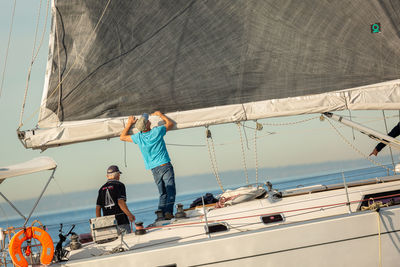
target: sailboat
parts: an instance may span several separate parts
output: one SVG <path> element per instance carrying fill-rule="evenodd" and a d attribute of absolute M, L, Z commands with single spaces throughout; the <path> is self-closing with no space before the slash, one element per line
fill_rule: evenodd
<path fill-rule="evenodd" d="M 175 122 L 175 130 L 226 123 L 235 123 L 275 117 L 320 113 L 327 120 L 336 120 L 395 148 L 400 147 L 398 140 L 355 123 L 333 112 L 343 110 L 398 110 L 400 106 L 400 3 L 388 0 L 381 1 L 367 0 L 329 1 L 312 0 L 296 1 L 222 1 L 128 1 L 92 0 L 81 2 L 52 0 L 52 24 L 45 82 L 37 128 L 30 130 L 18 129 L 18 136 L 25 147 L 44 150 L 59 146 L 119 136 L 129 115 L 160 110 Z M 258 198 L 219 208 L 204 205 L 184 212 L 168 223 L 159 223 L 133 234 L 122 235 L 108 243 L 90 242 L 68 252 L 68 261 L 54 263 L 55 266 L 226 266 L 351 266 L 396 266 L 400 259 L 400 200 L 400 175 L 394 175 L 356 183 L 347 183 L 344 176 L 342 185 L 323 185 L 277 192 L 270 184 L 266 193 Z"/>

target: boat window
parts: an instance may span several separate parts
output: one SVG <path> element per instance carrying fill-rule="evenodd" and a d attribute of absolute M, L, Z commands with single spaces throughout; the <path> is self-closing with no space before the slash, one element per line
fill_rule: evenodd
<path fill-rule="evenodd" d="M 364 207 L 368 207 L 371 202 L 372 204 L 372 198 L 375 202 L 378 201 L 382 202 L 382 204 L 388 204 L 388 206 L 399 205 L 400 203 L 400 190 L 392 190 L 394 191 L 381 192 L 372 194 L 368 194 L 363 197 L 361 204 L 357 210 L 361 210 L 363 206 Z"/>
<path fill-rule="evenodd" d="M 274 214 L 272 215 L 266 215 L 261 217 L 261 221 L 262 220 L 264 224 L 268 224 L 278 222 L 285 220 L 284 219 L 282 214 Z"/>
<path fill-rule="evenodd" d="M 211 223 L 213 224 L 208 224 L 208 227 L 206 224 L 205 229 L 207 234 L 210 233 L 214 233 L 218 232 L 227 231 L 228 229 L 227 225 L 224 223 Z"/>

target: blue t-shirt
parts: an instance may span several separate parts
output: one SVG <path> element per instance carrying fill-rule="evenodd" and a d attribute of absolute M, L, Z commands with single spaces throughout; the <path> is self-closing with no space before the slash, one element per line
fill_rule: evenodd
<path fill-rule="evenodd" d="M 146 169 L 152 169 L 160 165 L 170 162 L 170 158 L 167 151 L 164 139 L 163 138 L 166 133 L 166 126 L 159 126 L 161 127 L 156 127 L 147 132 L 139 132 L 131 136 L 132 141 L 139 146 L 144 160 Z"/>

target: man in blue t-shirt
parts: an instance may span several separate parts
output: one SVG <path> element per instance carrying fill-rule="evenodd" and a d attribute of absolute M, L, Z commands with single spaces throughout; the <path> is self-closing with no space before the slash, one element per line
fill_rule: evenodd
<path fill-rule="evenodd" d="M 160 195 L 158 208 L 162 211 L 165 219 L 169 219 L 173 218 L 173 211 L 176 193 L 174 177 L 174 171 L 165 145 L 164 136 L 173 126 L 173 122 L 159 111 L 157 111 L 152 114 L 160 117 L 166 124 L 158 127 L 151 128 L 151 123 L 149 120 L 149 115 L 145 113 L 138 120 L 133 116 L 129 117 L 126 127 L 121 133 L 120 138 L 122 141 L 133 142 L 139 146 L 145 163 L 145 168 L 151 170 Z M 139 132 L 130 136 L 128 132 L 134 123 Z"/>

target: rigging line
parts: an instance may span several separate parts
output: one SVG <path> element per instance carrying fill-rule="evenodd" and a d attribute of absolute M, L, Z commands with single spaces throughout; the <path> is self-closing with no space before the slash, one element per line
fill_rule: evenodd
<path fill-rule="evenodd" d="M 208 145 L 204 144 L 182 144 L 170 143 L 166 143 L 166 145 L 173 146 L 191 147 L 205 147 Z M 231 142 L 223 143 L 213 144 L 216 146 L 221 146 L 233 144 L 237 144 L 237 141 L 233 141 Z M 257 137 L 258 139 L 269 136 L 269 135 L 274 134 L 276 133 L 274 132 L 268 132 L 267 134 L 263 135 Z M 252 138 L 248 140 L 253 140 L 253 138 Z M 250 127 L 245 126 L 249 129 Z M 255 128 L 251 128 L 252 129 L 257 129 Z"/>
<path fill-rule="evenodd" d="M 278 126 L 293 125 L 306 122 L 312 120 L 319 118 L 321 116 L 316 116 L 318 117 L 314 117 L 298 121 L 285 123 L 262 123 L 262 125 L 274 126 Z"/>
<path fill-rule="evenodd" d="M 126 142 L 123 142 L 124 146 L 123 151 L 124 149 L 124 164 L 127 169 L 127 153 L 126 146 Z M 126 120 L 122 119 L 123 128 L 124 128 L 126 127 L 125 122 L 125 121 Z"/>
<path fill-rule="evenodd" d="M 370 161 L 372 163 L 377 166 L 379 166 L 389 171 L 394 171 L 387 167 L 375 161 L 369 157 L 358 149 L 345 138 L 335 127 L 332 123 L 329 118 L 327 120 L 332 127 L 336 132 L 342 139 L 345 143 L 346 143 L 354 150 L 366 159 Z"/>
<path fill-rule="evenodd" d="M 389 149 L 391 157 L 393 168 L 395 172 L 395 165 L 393 157 L 392 149 L 389 145 Z M 382 114 L 383 114 L 384 121 L 386 132 L 387 133 L 389 132 L 387 126 L 386 118 L 385 116 L 385 112 L 386 111 L 382 110 Z"/>
<path fill-rule="evenodd" d="M 42 45 L 44 38 L 44 37 L 46 30 L 48 18 L 48 13 L 50 2 L 51 1 L 47 0 L 46 14 L 44 27 L 42 33 L 41 39 L 38 47 L 35 54 L 35 52 L 36 44 L 39 25 L 40 15 L 42 3 L 42 0 L 40 2 L 37 19 L 34 41 L 32 52 L 32 56 L 30 64 L 28 71 L 24 96 L 23 102 L 21 110 L 20 117 L 19 125 L 17 130 L 19 130 L 22 125 L 23 125 L 22 121 L 25 107 L 26 101 L 29 85 L 31 73 L 33 65 Z"/>
<path fill-rule="evenodd" d="M 176 146 L 191 147 L 206 147 L 206 145 L 190 144 L 180 144 L 170 143 L 166 143 L 166 145 L 171 146 Z"/>
<path fill-rule="evenodd" d="M 247 133 L 244 127 L 245 123 L 246 122 L 243 122 L 243 126 L 242 124 L 244 134 L 245 136 L 247 149 L 250 150 L 249 147 L 247 135 Z"/>
<path fill-rule="evenodd" d="M 8 227 L 10 223 L 9 224 L 9 219 L 7 215 L 7 214 L 3 208 L 1 204 L 0 205 L 0 209 L 4 215 L 6 219 L 7 227 Z"/>
<path fill-rule="evenodd" d="M 53 179 L 58 187 L 60 191 L 63 195 L 64 196 L 66 196 L 66 194 L 62 189 L 58 182 L 53 175 Z"/>
<path fill-rule="evenodd" d="M 348 109 L 349 115 L 349 120 L 352 121 L 352 117 L 351 110 Z M 353 142 L 355 140 L 355 136 L 354 129 L 353 127 L 352 130 Z M 347 100 L 346 102 L 346 107 L 347 105 Z"/>
<path fill-rule="evenodd" d="M 381 117 L 369 116 L 358 116 L 360 115 L 356 116 L 352 115 L 351 118 L 356 119 L 369 119 L 378 120 L 382 120 L 382 118 Z M 396 118 L 399 116 L 397 115 L 390 115 L 392 116 L 387 116 L 387 118 Z M 345 118 L 350 118 L 350 116 L 346 115 L 340 115 Z"/>
<path fill-rule="evenodd" d="M 240 138 L 241 149 L 242 155 L 242 162 L 244 170 L 246 177 L 246 183 L 248 186 L 249 182 L 248 173 L 246 163 L 245 150 L 244 152 L 243 140 L 241 128 L 240 126 L 241 124 L 242 123 L 238 122 L 236 123 Z"/>
<path fill-rule="evenodd" d="M 315 127 L 306 129 L 299 130 L 295 133 L 303 133 L 312 131 L 314 134 L 317 130 L 318 131 L 326 130 L 328 126 L 323 126 L 319 127 Z M 382 117 L 377 118 L 375 117 L 373 118 L 375 119 L 362 122 L 362 124 L 367 124 L 382 120 Z M 290 131 L 281 130 L 279 133 L 280 134 L 292 134 L 292 132 Z M 344 128 L 348 126 L 342 125 L 340 125 L 336 127 L 339 128 Z M 399 116 L 395 115 L 397 116 L 391 116 L 387 118 L 396 118 Z M 275 126 L 281 126 L 279 125 L 272 125 Z M 342 116 L 345 117 L 349 117 L 347 116 Z M 354 115 L 353 118 L 355 118 Z M 282 126 L 284 126 L 283 124 Z"/>
<path fill-rule="evenodd" d="M 87 39 L 85 44 L 83 48 L 82 47 L 82 52 L 84 51 L 92 38 L 100 23 L 111 1 L 112 0 L 108 0 L 107 4 L 106 4 L 100 17 L 92 32 Z M 78 61 L 79 56 L 80 58 L 81 53 L 80 53 L 76 56 L 75 60 L 68 71 L 63 78 L 58 84 L 56 88 L 53 89 L 53 90 L 47 98 L 49 98 L 54 95 L 54 94 L 59 88 L 63 82 L 72 70 L 75 65 Z M 28 120 L 32 119 L 34 115 L 38 112 L 43 105 L 42 103 L 32 114 L 27 120 Z M 24 124 L 20 123 L 20 125 L 18 129 Z"/>
<path fill-rule="evenodd" d="M 368 174 L 381 173 L 381 171 L 376 171 L 374 172 L 370 172 L 365 174 L 349 175 L 346 176 L 346 180 L 349 182 L 357 182 L 353 180 L 348 180 L 355 177 L 363 176 Z M 338 177 L 336 178 L 321 180 L 320 183 L 323 186 L 329 186 L 333 184 L 330 184 L 326 185 L 326 183 L 336 181 L 338 184 L 341 178 L 342 177 Z M 291 185 L 287 185 L 285 186 L 279 187 L 279 191 L 280 190 L 292 189 L 294 187 Z M 307 183 L 303 183 L 301 184 L 303 187 L 313 185 L 315 185 L 315 182 L 309 182 Z M 370 179 L 365 179 L 368 180 L 377 180 L 374 178 L 368 178 Z M 300 185 L 297 185 L 297 188 L 301 188 Z M 290 182 L 287 182 L 284 184 L 288 183 L 292 183 Z M 375 168 L 374 166 L 373 168 Z"/>
<path fill-rule="evenodd" d="M 210 149 L 210 145 L 208 141 L 207 142 L 208 146 L 207 146 L 209 150 L 209 154 L 212 167 L 213 172 L 216 178 L 218 184 L 222 191 L 224 192 L 221 181 L 220 180 L 218 168 L 216 158 L 214 147 L 213 141 L 211 144 L 211 148 L 213 149 Z"/>
<path fill-rule="evenodd" d="M 254 159 L 255 163 L 256 181 L 257 186 L 258 184 L 258 164 L 257 147 L 257 132 L 258 130 L 262 130 L 262 125 L 255 120 L 256 125 L 254 133 Z"/>
<path fill-rule="evenodd" d="M 216 158 L 213 140 L 212 137 L 211 132 L 208 128 L 208 126 L 206 126 L 206 139 L 208 151 L 212 169 L 215 176 L 218 184 L 223 193 L 224 191 L 222 184 L 220 180 L 218 168 Z M 209 142 L 208 138 L 212 140 Z M 211 144 L 211 149 L 210 146 L 210 142 Z"/>
<path fill-rule="evenodd" d="M 16 6 L 16 0 L 14 0 L 14 4 L 11 17 L 10 29 L 9 31 L 8 42 L 6 50 L 4 66 L 3 70 L 1 83 L 0 88 L 0 97 L 1 97 L 4 81 L 6 68 L 7 64 L 9 49 L 11 41 L 11 39 L 13 24 L 14 18 Z"/>
<path fill-rule="evenodd" d="M 44 38 L 46 31 L 47 24 L 48 18 L 48 12 L 50 4 L 50 0 L 47 0 L 46 13 L 45 22 L 42 33 L 38 48 L 37 47 L 36 53 L 34 53 L 36 44 L 37 33 L 39 24 L 39 19 L 41 7 L 41 2 L 40 4 L 38 18 L 37 23 L 35 36 L 34 47 L 32 57 L 32 61 L 31 65 L 35 61 L 39 53 L 41 47 L 43 43 Z"/>
<path fill-rule="evenodd" d="M 126 146 L 126 142 L 123 142 L 124 146 L 124 163 L 126 169 L 127 167 L 127 153 Z"/>

